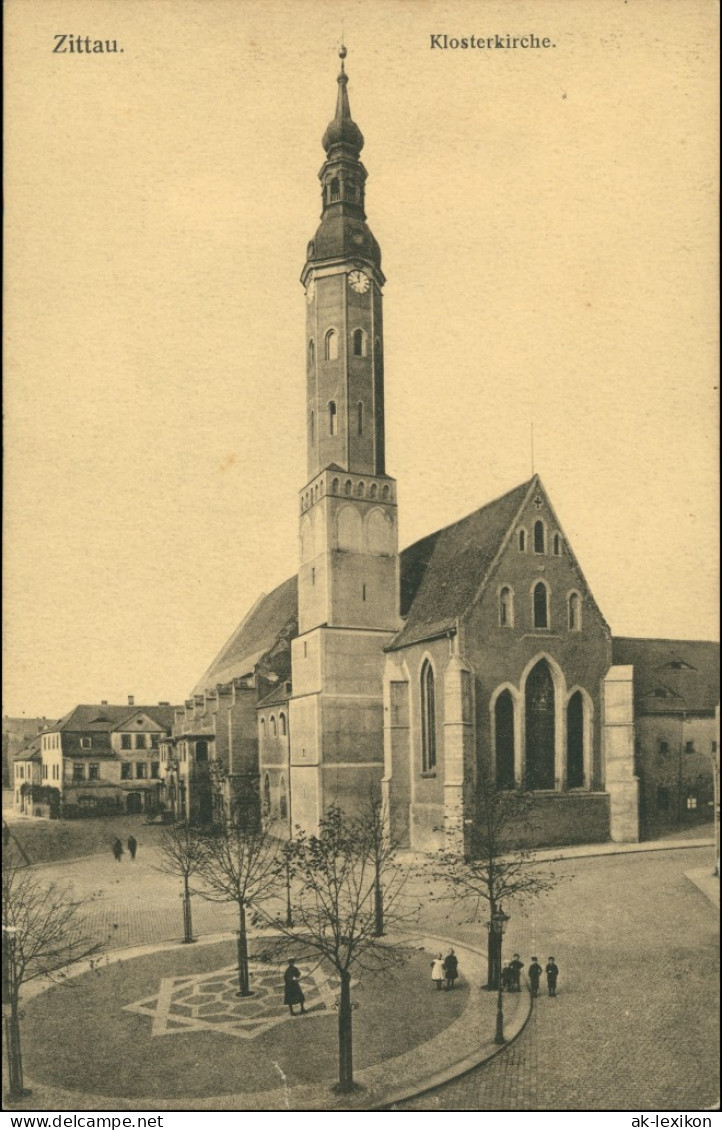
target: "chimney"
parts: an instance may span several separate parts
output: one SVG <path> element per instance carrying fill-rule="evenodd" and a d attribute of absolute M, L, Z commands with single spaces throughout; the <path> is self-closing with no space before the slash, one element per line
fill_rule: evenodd
<path fill-rule="evenodd" d="M 135 705 L 135 700 L 133 695 L 128 695 L 128 706 L 132 706 L 131 707 Z"/>
<path fill-rule="evenodd" d="M 108 700 L 101 700 L 101 706 L 105 706 L 108 705 Z"/>

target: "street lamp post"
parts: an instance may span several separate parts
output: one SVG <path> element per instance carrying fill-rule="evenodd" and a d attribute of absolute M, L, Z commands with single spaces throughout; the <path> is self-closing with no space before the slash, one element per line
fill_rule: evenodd
<path fill-rule="evenodd" d="M 491 926 L 496 942 L 496 947 L 498 975 L 497 1005 L 495 1043 L 501 1045 L 506 1043 L 503 1028 L 504 1023 L 503 1014 L 502 981 L 501 975 L 502 955 L 502 940 L 505 928 L 510 916 L 506 915 L 500 906 L 491 916 Z"/>

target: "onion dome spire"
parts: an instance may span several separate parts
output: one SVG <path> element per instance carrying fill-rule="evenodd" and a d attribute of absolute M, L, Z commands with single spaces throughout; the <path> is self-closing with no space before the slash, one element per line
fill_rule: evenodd
<path fill-rule="evenodd" d="M 345 71 L 344 61 L 347 55 L 347 49 L 343 44 L 338 52 L 341 60 L 341 69 L 337 79 L 338 85 L 338 92 L 335 116 L 327 128 L 322 140 L 322 144 L 328 156 L 337 147 L 341 147 L 351 155 L 357 158 L 364 144 L 364 139 L 360 129 L 352 119 L 351 114 L 347 88 L 349 79 Z"/>

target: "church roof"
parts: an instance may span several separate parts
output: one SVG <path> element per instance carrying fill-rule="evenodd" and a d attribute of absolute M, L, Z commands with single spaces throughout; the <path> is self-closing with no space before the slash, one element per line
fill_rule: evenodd
<path fill-rule="evenodd" d="M 709 641 L 617 637 L 612 640 L 613 664 L 634 666 L 634 693 L 636 711 L 645 714 L 694 713 L 712 713 L 719 701 L 720 662 L 719 643 Z"/>
<path fill-rule="evenodd" d="M 407 618 L 404 626 L 391 643 L 392 650 L 441 634 L 454 626 L 457 618 L 465 612 L 477 595 L 489 569 L 527 496 L 531 486 L 537 482 L 536 476 L 459 521 L 424 538 L 404 550 L 401 555 L 401 614 Z"/>
<path fill-rule="evenodd" d="M 201 694 L 211 687 L 251 673 L 258 662 L 273 646 L 280 635 L 287 631 L 291 636 L 297 632 L 298 602 L 297 577 L 294 575 L 269 593 L 259 598 L 198 682 L 192 693 Z"/>

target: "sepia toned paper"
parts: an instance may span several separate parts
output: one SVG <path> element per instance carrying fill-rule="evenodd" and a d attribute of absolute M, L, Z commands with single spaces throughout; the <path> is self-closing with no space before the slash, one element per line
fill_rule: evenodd
<path fill-rule="evenodd" d="M 321 136 L 334 111 L 339 44 L 347 44 L 350 107 L 365 136 L 368 220 L 383 254 L 387 470 L 398 480 L 401 547 L 453 522 L 539 472 L 600 607 L 615 635 L 713 640 L 717 633 L 717 6 L 708 0 L 526 0 L 517 2 L 363 0 L 9 0 L 6 6 L 5 517 L 5 714 L 59 718 L 77 702 L 183 700 L 251 605 L 297 569 L 298 492 L 305 482 L 304 297 L 299 276 L 320 212 Z"/>

